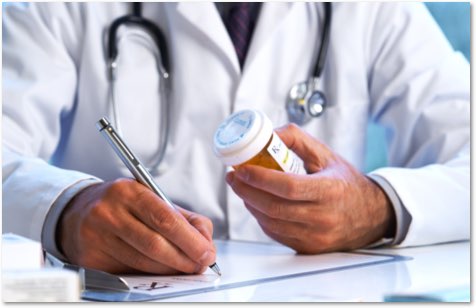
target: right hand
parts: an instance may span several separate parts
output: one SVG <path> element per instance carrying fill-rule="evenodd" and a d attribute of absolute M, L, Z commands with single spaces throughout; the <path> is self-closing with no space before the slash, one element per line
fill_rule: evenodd
<path fill-rule="evenodd" d="M 79 192 L 64 209 L 57 227 L 59 245 L 70 263 L 113 273 L 129 273 L 144 272 L 157 274 L 202 273 L 213 263 L 216 257 L 216 251 L 212 241 L 213 227 L 211 221 L 207 218 L 178 207 L 179 212 L 167 206 L 165 202 L 148 188 L 134 180 L 122 178 L 115 181 L 95 184 Z"/>

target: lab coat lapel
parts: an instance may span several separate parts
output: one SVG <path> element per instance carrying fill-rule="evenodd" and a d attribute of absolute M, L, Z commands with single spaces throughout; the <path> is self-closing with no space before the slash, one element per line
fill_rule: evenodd
<path fill-rule="evenodd" d="M 239 74 L 240 70 L 238 60 L 231 40 L 220 16 L 218 10 L 214 7 L 214 3 L 210 2 L 197 2 L 195 3 L 179 2 L 177 6 L 177 11 L 194 27 L 204 34 L 211 44 L 211 46 L 215 46 L 229 61 L 235 72 Z"/>
<path fill-rule="evenodd" d="M 260 15 L 253 34 L 251 44 L 250 44 L 245 63 L 245 68 L 251 64 L 260 50 L 272 36 L 273 32 L 277 30 L 286 19 L 286 17 L 289 13 L 294 3 L 268 2 L 264 2 L 262 5 Z"/>

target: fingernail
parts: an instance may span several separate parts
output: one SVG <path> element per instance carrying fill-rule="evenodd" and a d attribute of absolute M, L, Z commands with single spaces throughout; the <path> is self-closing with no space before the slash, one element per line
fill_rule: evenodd
<path fill-rule="evenodd" d="M 234 172 L 229 172 L 228 174 L 227 172 L 226 178 L 226 182 L 230 185 L 232 185 L 234 180 Z"/>
<path fill-rule="evenodd" d="M 201 264 L 205 265 L 207 259 L 209 258 L 210 252 L 208 249 L 200 258 L 200 259 L 197 261 Z"/>

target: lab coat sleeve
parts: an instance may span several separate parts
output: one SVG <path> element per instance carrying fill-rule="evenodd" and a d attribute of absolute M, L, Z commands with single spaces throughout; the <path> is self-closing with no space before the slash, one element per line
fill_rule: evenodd
<path fill-rule="evenodd" d="M 387 3 L 381 5 L 374 17 L 370 31 L 369 62 L 369 93 L 372 103 L 370 112 L 373 119 L 386 129 L 389 166 L 375 170 L 370 175 L 381 177 L 392 186 L 411 218 L 407 233 L 399 246 L 409 246 L 468 239 L 470 235 L 470 103 L 469 64 L 460 53 L 454 52 L 441 31 L 423 4 L 405 3 Z"/>
<path fill-rule="evenodd" d="M 57 239 L 56 227 L 64 209 L 75 196 L 77 194 L 86 188 L 94 184 L 100 183 L 102 181 L 93 178 L 89 179 L 83 179 L 70 186 L 61 193 L 49 209 L 46 217 L 44 221 L 41 238 L 41 242 L 45 250 L 60 260 L 66 261 L 67 259 L 63 252 L 58 246 Z"/>
<path fill-rule="evenodd" d="M 60 129 L 68 114 L 73 110 L 76 92 L 77 75 L 75 62 L 78 40 L 80 13 L 72 6 L 61 3 L 17 5 L 4 7 L 3 22 L 3 100 L 2 126 L 3 132 L 2 144 L 3 232 L 13 232 L 40 241 L 45 221 L 51 206 L 66 189 L 86 179 L 100 180 L 90 175 L 75 171 L 58 168 L 49 163 L 60 146 L 61 134 Z"/>
<path fill-rule="evenodd" d="M 400 244 L 403 240 L 406 235 L 411 221 L 411 217 L 406 209 L 403 205 L 398 195 L 392 186 L 383 178 L 375 174 L 370 174 L 369 177 L 373 179 L 380 187 L 386 194 L 390 202 L 393 207 L 396 221 L 396 225 L 395 232 L 393 238 L 384 238 L 372 246 L 376 247 L 382 245 L 386 244 L 393 245 Z"/>

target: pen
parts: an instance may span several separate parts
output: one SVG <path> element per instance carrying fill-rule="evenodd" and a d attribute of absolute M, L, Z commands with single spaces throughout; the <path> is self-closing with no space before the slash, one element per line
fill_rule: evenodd
<path fill-rule="evenodd" d="M 96 124 L 96 126 L 101 133 L 106 139 L 116 153 L 131 172 L 137 181 L 143 184 L 154 192 L 171 208 L 177 211 L 178 210 L 155 182 L 149 172 L 127 146 L 122 139 L 117 133 L 112 125 L 106 117 L 102 117 Z M 209 266 L 214 272 L 221 276 L 221 272 L 217 264 L 215 263 Z"/>

